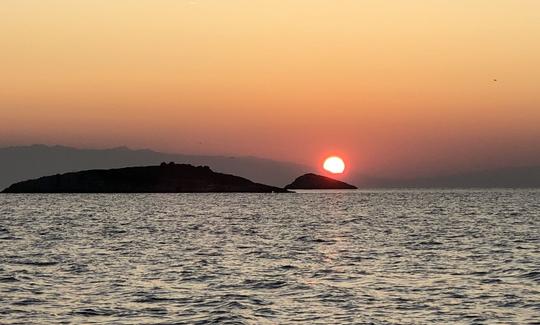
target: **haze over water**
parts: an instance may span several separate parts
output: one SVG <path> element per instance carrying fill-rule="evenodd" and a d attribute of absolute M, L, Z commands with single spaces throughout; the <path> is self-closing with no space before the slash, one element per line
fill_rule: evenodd
<path fill-rule="evenodd" d="M 416 190 L 396 191 L 358 191 L 264 195 L 252 194 L 36 195 L 0 195 L 0 323 L 111 323 L 122 324 L 149 323 L 172 324 L 213 322 L 218 323 L 270 324 L 303 322 L 312 324 L 349 323 L 399 324 L 448 323 L 524 324 L 540 321 L 540 190 Z"/>

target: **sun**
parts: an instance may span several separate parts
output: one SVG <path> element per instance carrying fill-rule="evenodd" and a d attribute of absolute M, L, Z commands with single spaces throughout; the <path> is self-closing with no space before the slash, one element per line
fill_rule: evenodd
<path fill-rule="evenodd" d="M 340 174 L 344 172 L 345 168 L 345 164 L 343 160 L 339 157 L 335 156 L 331 156 L 331 157 L 326 158 L 323 164 L 323 168 L 327 171 L 334 174 Z"/>

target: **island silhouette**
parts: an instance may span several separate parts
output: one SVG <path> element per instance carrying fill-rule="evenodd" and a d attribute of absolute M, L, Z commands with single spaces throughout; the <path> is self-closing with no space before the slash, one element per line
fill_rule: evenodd
<path fill-rule="evenodd" d="M 132 167 L 103 170 L 91 170 L 53 175 L 16 183 L 5 189 L 3 193 L 170 193 L 193 192 L 223 192 L 280 193 L 289 192 L 285 189 L 253 182 L 247 179 L 232 175 L 214 172 L 207 166 L 197 166 L 172 163 L 163 163 L 158 166 Z"/>
<path fill-rule="evenodd" d="M 357 189 L 357 187 L 347 183 L 328 177 L 311 173 L 307 173 L 297 178 L 290 184 L 285 187 L 285 189 Z"/>
<path fill-rule="evenodd" d="M 215 172 L 207 166 L 195 166 L 188 164 L 177 164 L 173 162 L 163 163 L 158 166 L 129 167 L 112 169 L 98 169 L 52 175 L 15 183 L 5 189 L 2 193 L 180 193 L 237 192 L 260 193 L 290 193 L 289 189 L 356 189 L 355 186 L 327 177 L 310 173 L 299 177 L 285 188 L 282 188 L 254 182 L 243 177 Z"/>

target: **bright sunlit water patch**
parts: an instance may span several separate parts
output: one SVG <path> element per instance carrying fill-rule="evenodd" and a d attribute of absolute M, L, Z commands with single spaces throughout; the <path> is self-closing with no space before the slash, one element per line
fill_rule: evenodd
<path fill-rule="evenodd" d="M 274 194 L 21 195 L 0 195 L 0 323 L 104 323 L 127 324 L 150 323 L 221 323 L 270 324 L 303 322 L 307 324 L 366 323 L 384 324 L 455 323 L 525 323 L 538 321 L 540 310 L 540 191 L 469 191 L 355 191 L 323 193 Z"/>

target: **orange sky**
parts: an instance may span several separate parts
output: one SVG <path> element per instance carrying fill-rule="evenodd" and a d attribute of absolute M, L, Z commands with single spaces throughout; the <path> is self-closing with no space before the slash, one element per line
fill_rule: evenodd
<path fill-rule="evenodd" d="M 61 144 L 82 147 L 109 147 L 123 145 L 172 152 L 251 155 L 316 165 L 324 152 L 342 152 L 356 172 L 386 175 L 411 175 L 500 166 L 540 163 L 540 1 L 534 0 L 418 0 L 400 1 L 324 0 L 257 1 L 249 0 L 3 0 L 0 6 L 0 146 L 36 143 Z"/>

